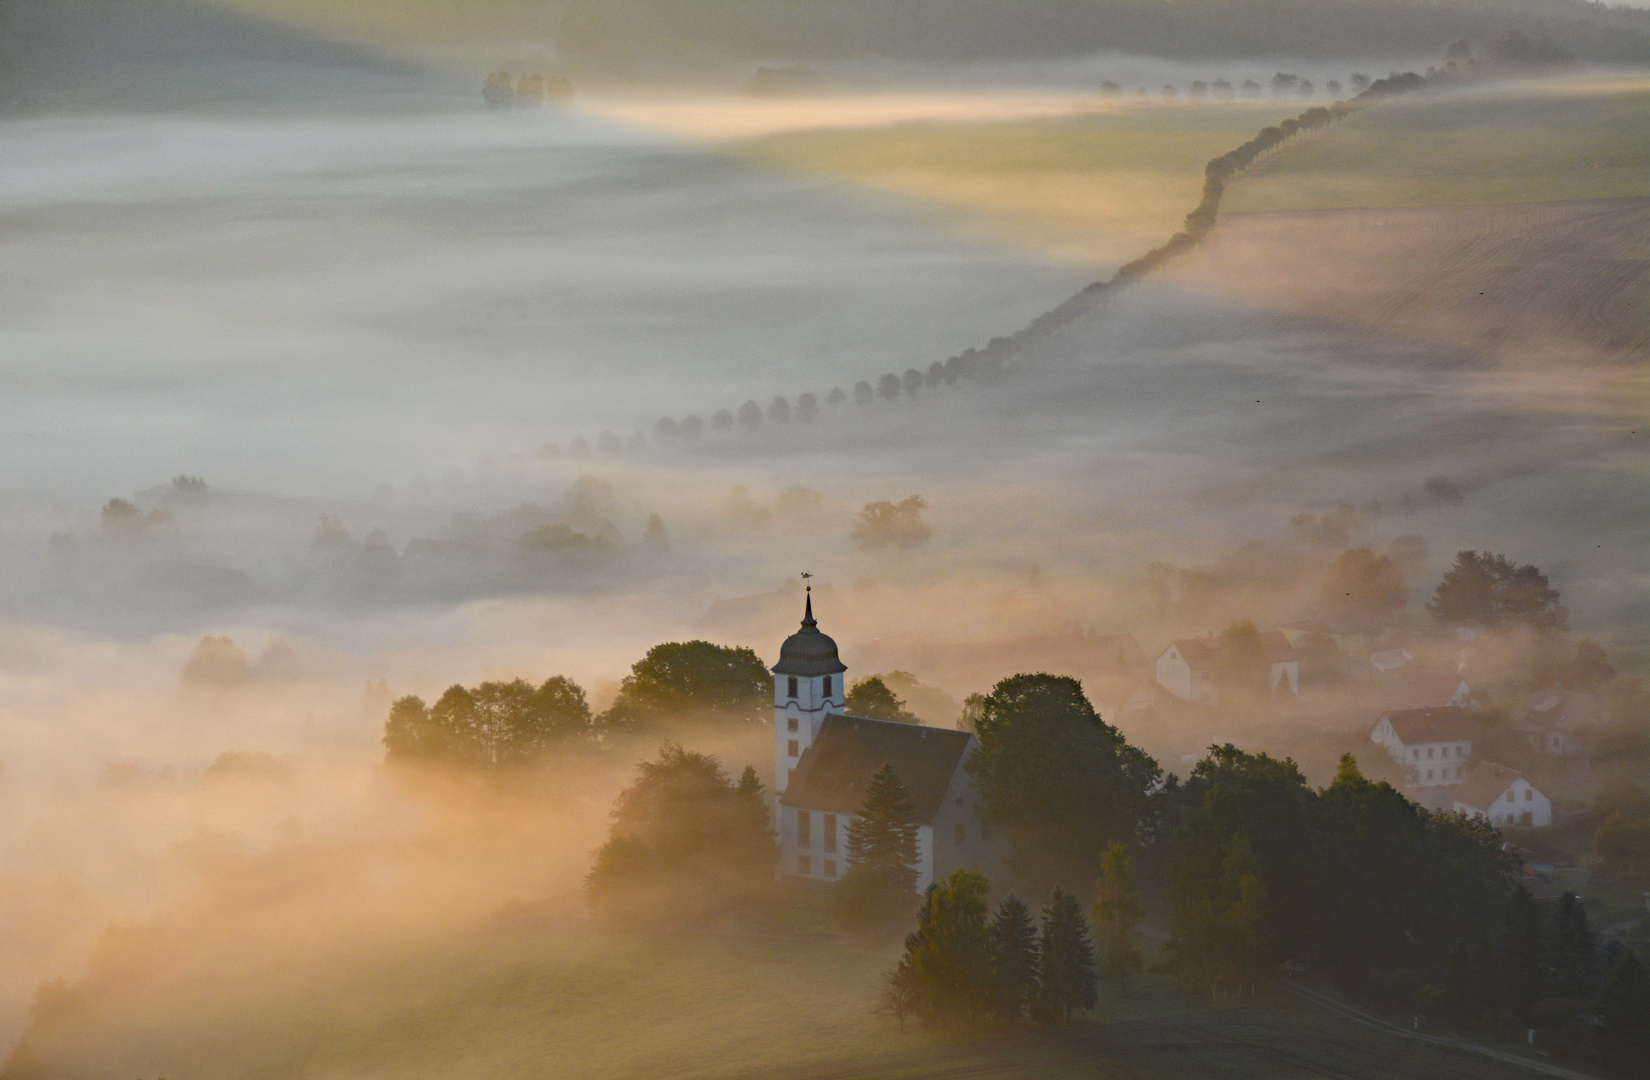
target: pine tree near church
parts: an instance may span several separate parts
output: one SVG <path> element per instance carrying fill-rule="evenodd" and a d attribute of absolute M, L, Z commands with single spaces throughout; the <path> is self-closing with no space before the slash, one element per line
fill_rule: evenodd
<path fill-rule="evenodd" d="M 838 885 L 835 896 L 835 915 L 845 928 L 865 930 L 885 927 L 905 917 L 915 903 L 918 826 L 911 794 L 890 765 L 886 763 L 871 777 L 864 806 L 847 828 L 848 869 Z"/>
<path fill-rule="evenodd" d="M 1034 1006 L 1034 1016 L 1047 1023 L 1060 1023 L 1069 1020 L 1073 1011 L 1093 1008 L 1097 1002 L 1097 985 L 1094 948 L 1080 905 L 1075 896 L 1056 887 L 1043 920 L 1041 953 L 1042 959 L 1041 985 Z"/>
<path fill-rule="evenodd" d="M 1038 992 L 1040 964 L 1037 929 L 1028 906 L 1016 896 L 1010 895 L 1001 902 L 993 919 L 990 936 L 991 956 L 992 1006 L 1004 1018 L 1017 1021 L 1025 1017 Z"/>

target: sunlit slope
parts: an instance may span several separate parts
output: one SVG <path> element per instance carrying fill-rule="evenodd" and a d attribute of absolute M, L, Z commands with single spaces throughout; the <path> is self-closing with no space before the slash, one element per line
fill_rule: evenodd
<path fill-rule="evenodd" d="M 950 212 L 964 229 L 1105 269 L 1135 257 L 1176 231 L 1201 195 L 1205 162 L 1251 137 L 1260 128 L 1300 111 L 1296 103 L 1225 107 L 1134 107 L 1062 118 L 993 123 L 910 124 L 881 127 L 788 132 L 745 142 L 736 148 L 741 155 L 761 163 L 832 176 L 918 200 Z"/>
<path fill-rule="evenodd" d="M 255 942 L 229 943 L 213 958 L 191 940 L 116 986 L 94 986 L 48 1001 L 44 1010 L 62 1021 L 37 1025 L 5 1074 L 8 1080 L 146 1075 L 197 1076 L 228 1080 L 340 1077 L 523 1080 L 530 1078 L 1021 1077 L 1056 1080 L 1115 1075 L 1157 1080 L 1328 1075 L 1368 1080 L 1429 1075 L 1471 1080 L 1507 1077 L 1513 1066 L 1402 1039 L 1284 998 L 1228 1002 L 1217 1009 L 1158 975 L 1103 986 L 1096 1025 L 1079 1024 L 1062 1032 L 929 1033 L 912 1026 L 904 1035 L 873 1009 L 881 976 L 897 956 L 897 946 L 866 947 L 826 937 L 780 940 L 736 934 L 614 933 L 553 919 L 458 933 L 389 954 L 364 955 L 357 949 L 276 966 Z"/>
<path fill-rule="evenodd" d="M 1463 96 L 1423 95 L 1388 102 L 1287 144 L 1228 189 L 1223 213 L 1295 210 L 1459 205 L 1614 198 L 1650 195 L 1650 82 L 1636 80 L 1604 83 L 1557 84 Z"/>
<path fill-rule="evenodd" d="M 1165 280 L 1198 292 L 1311 322 L 1338 324 L 1361 334 L 1396 336 L 1428 343 L 1439 361 L 1522 357 L 1650 359 L 1650 199 L 1606 199 L 1236 215 L 1227 217 L 1205 245 L 1167 268 Z"/>

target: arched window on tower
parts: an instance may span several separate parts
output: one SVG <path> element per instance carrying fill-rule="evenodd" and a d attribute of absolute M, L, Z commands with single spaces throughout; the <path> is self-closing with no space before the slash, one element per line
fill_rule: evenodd
<path fill-rule="evenodd" d="M 833 680 L 832 676 L 826 675 L 823 681 L 823 694 L 827 699 L 833 694 Z"/>
<path fill-rule="evenodd" d="M 787 692 L 789 697 L 793 699 L 797 698 L 798 694 L 798 684 L 796 676 L 789 676 L 787 683 Z"/>

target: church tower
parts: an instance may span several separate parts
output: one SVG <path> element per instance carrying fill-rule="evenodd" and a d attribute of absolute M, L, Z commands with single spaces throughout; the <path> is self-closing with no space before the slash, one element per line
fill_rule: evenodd
<path fill-rule="evenodd" d="M 835 641 L 818 630 L 811 611 L 811 586 L 808 591 L 801 628 L 783 642 L 779 662 L 771 669 L 775 676 L 775 722 L 776 760 L 774 791 L 781 796 L 788 786 L 790 773 L 800 757 L 813 743 L 828 713 L 842 711 L 845 691 L 843 675 L 847 669 L 840 661 Z"/>

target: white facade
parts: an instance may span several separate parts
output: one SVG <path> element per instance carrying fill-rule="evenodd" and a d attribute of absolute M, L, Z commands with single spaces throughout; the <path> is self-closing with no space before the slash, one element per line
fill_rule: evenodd
<path fill-rule="evenodd" d="M 933 881 L 944 878 L 958 868 L 980 871 L 996 881 L 1004 872 L 1004 861 L 1010 849 L 1006 834 L 994 829 L 984 815 L 966 771 L 958 767 L 933 822 L 917 825 L 917 892 L 922 894 Z M 826 882 L 839 880 L 848 870 L 848 829 L 854 815 L 827 812 L 807 808 L 779 806 L 777 826 L 781 849 L 780 874 Z"/>
<path fill-rule="evenodd" d="M 1455 739 L 1405 744 L 1389 718 L 1384 717 L 1370 730 L 1371 741 L 1383 746 L 1394 760 L 1405 768 L 1409 783 L 1421 787 L 1457 784 L 1463 781 L 1472 755 L 1471 739 Z"/>
<path fill-rule="evenodd" d="M 789 775 L 803 752 L 812 745 L 828 711 L 842 711 L 845 694 L 845 672 L 815 676 L 775 675 L 775 757 L 774 789 L 776 794 L 783 794 L 788 784 Z"/>
<path fill-rule="evenodd" d="M 1499 825 L 1544 828 L 1552 825 L 1552 805 L 1550 799 L 1539 791 L 1524 776 L 1518 776 L 1491 799 L 1474 798 L 1470 801 L 1456 800 L 1453 804 L 1454 811 Z M 1486 802 L 1485 806 L 1472 805 L 1478 801 Z"/>
<path fill-rule="evenodd" d="M 1156 660 L 1156 677 L 1159 684 L 1180 699 L 1213 704 L 1215 697 L 1213 681 L 1205 673 L 1192 665 L 1177 643 L 1171 643 Z"/>

